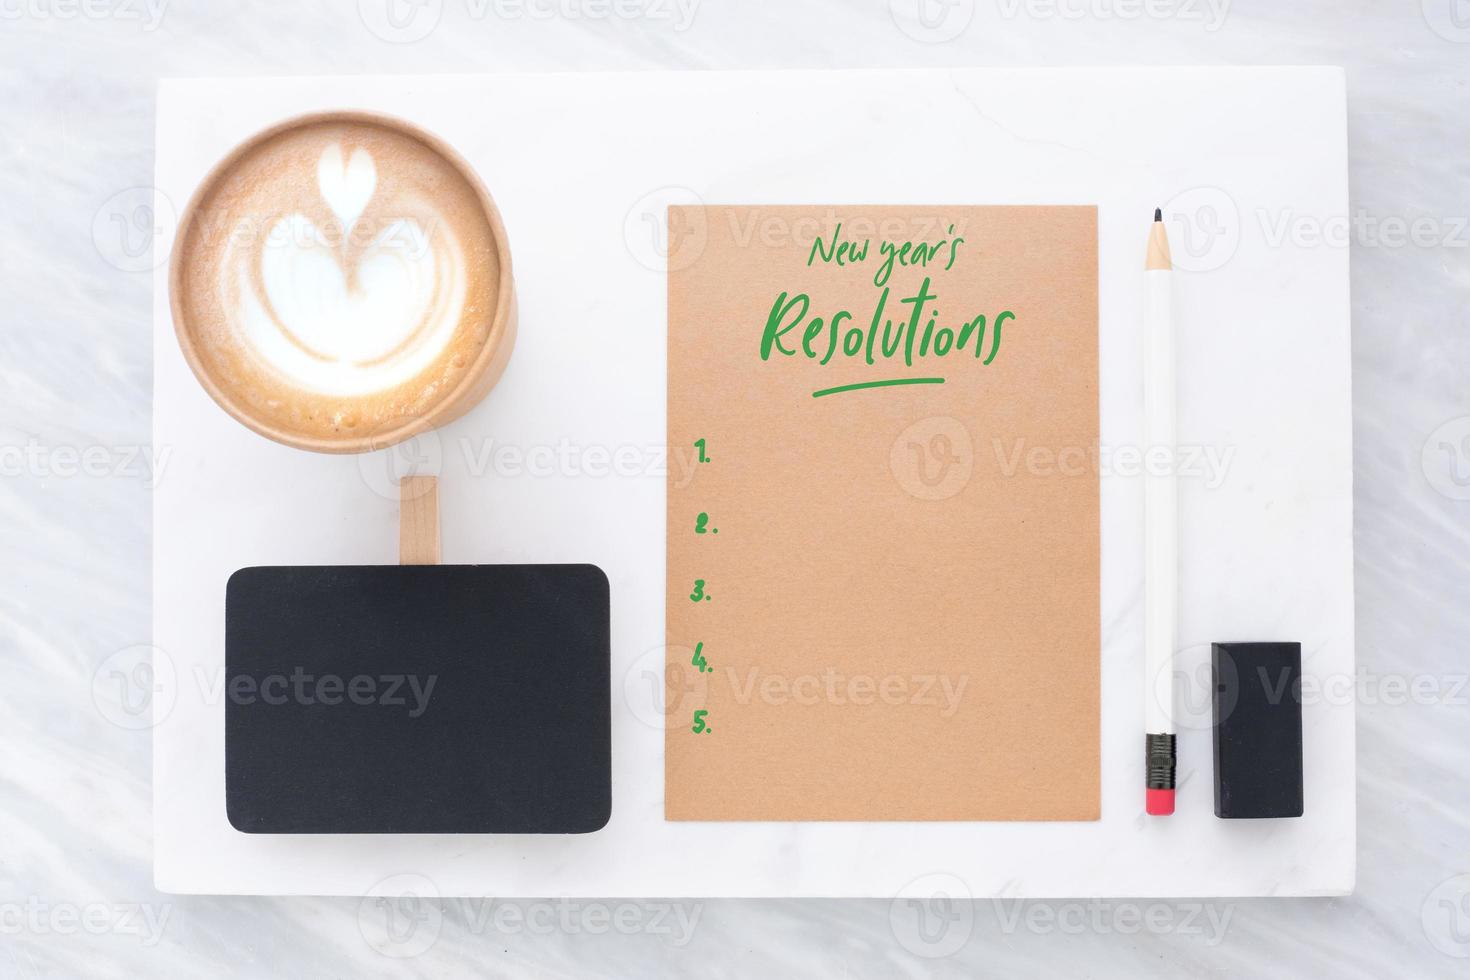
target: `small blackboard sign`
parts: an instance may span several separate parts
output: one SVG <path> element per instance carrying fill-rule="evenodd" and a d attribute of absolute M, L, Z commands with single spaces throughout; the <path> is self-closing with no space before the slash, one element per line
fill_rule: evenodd
<path fill-rule="evenodd" d="M 597 831 L 608 821 L 611 807 L 609 585 L 603 571 L 592 565 L 402 565 L 243 568 L 231 577 L 226 598 L 226 766 L 228 818 L 234 827 L 247 833 L 439 833 L 570 834 Z"/>

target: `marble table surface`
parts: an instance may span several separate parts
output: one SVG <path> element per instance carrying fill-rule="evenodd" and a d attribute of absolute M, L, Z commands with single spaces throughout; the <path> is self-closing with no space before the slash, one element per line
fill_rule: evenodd
<path fill-rule="evenodd" d="M 1470 739 L 1470 413 L 1470 116 L 1470 10 L 1464 0 L 1281 4 L 1258 0 L 799 0 L 760 5 L 723 0 L 376 0 L 215 4 L 177 0 L 2 0 L 0 13 L 0 277 L 0 703 L 0 976 L 854 976 L 1464 976 L 1470 967 L 1470 779 L 1461 760 Z M 150 489 L 169 460 L 149 447 L 151 273 L 156 222 L 146 209 L 152 177 L 155 80 L 161 76 L 516 70 L 1003 65 L 1343 64 L 1348 76 L 1351 213 L 1335 220 L 1296 215 L 1284 231 L 1352 249 L 1358 678 L 1342 696 L 1357 698 L 1359 863 L 1356 894 L 1336 900 L 982 902 L 929 906 L 883 901 L 450 900 L 412 907 L 352 899 L 199 898 L 162 895 L 151 887 L 150 736 L 142 719 L 150 686 L 133 649 L 150 640 Z"/>

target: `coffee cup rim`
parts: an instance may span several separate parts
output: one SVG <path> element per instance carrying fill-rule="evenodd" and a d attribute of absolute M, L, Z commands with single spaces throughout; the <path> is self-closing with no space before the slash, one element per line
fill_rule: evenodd
<path fill-rule="evenodd" d="M 459 404 L 464 393 L 485 382 L 485 375 L 502 371 L 506 360 L 503 346 L 513 340 L 515 299 L 511 253 L 499 209 L 478 173 L 450 143 L 416 124 L 396 116 L 370 109 L 318 110 L 288 117 L 259 131 L 238 144 L 207 171 L 180 214 L 170 255 L 168 279 L 170 313 L 179 347 L 194 376 L 216 404 L 238 422 L 262 436 L 292 448 L 331 454 L 351 454 L 383 450 L 455 419 L 488 391 L 489 385 L 469 404 Z M 417 139 L 452 165 L 470 185 L 490 226 L 499 266 L 496 301 L 485 343 L 459 381 L 420 416 L 405 419 L 398 425 L 364 434 L 330 438 L 307 436 L 275 425 L 259 417 L 216 382 L 199 353 L 197 339 L 183 312 L 181 286 L 185 263 L 181 242 L 194 221 L 199 206 L 224 174 L 249 152 L 283 133 L 306 126 L 333 122 L 363 123 L 381 126 Z"/>

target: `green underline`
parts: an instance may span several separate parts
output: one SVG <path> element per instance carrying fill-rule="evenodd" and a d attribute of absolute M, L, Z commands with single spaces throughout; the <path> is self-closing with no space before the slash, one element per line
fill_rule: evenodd
<path fill-rule="evenodd" d="M 905 378 L 873 381 L 850 384 L 814 391 L 812 397 L 817 398 L 832 394 L 862 389 L 907 385 L 924 384 L 944 384 L 944 379 L 940 377 L 929 377 L 927 378 Z"/>

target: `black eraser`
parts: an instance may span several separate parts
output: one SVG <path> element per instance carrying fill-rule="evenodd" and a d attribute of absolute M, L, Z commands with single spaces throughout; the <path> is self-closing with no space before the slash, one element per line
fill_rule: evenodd
<path fill-rule="evenodd" d="M 1299 817 L 1304 813 L 1302 742 L 1301 676 L 1301 646 L 1294 642 L 1228 642 L 1212 644 L 1214 789 L 1215 813 L 1218 818 L 1237 819 Z"/>

